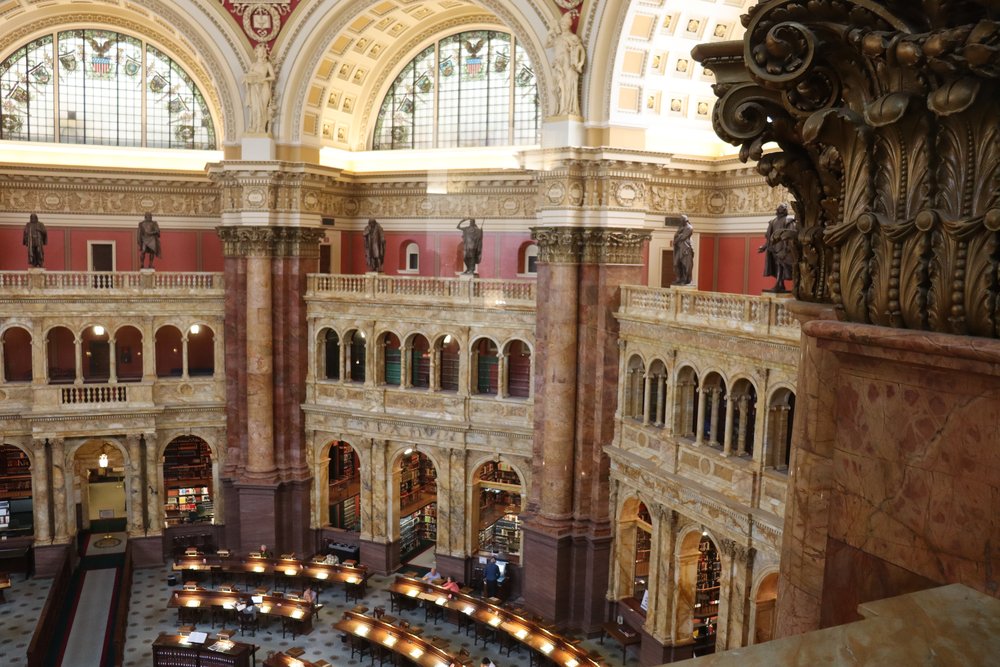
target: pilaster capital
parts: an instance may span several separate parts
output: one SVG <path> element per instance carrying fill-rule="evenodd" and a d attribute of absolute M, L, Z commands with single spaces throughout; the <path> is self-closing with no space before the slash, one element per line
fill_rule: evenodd
<path fill-rule="evenodd" d="M 319 244 L 325 234 L 325 230 L 309 227 L 274 227 L 273 226 L 220 226 L 215 229 L 223 242 L 225 257 L 296 257 L 315 258 L 319 256 Z"/>
<path fill-rule="evenodd" d="M 631 229 L 568 227 L 532 227 L 532 239 L 537 241 L 539 248 L 539 261 L 549 263 L 575 264 L 580 263 L 603 264 L 641 264 L 643 244 L 651 238 L 651 232 Z"/>

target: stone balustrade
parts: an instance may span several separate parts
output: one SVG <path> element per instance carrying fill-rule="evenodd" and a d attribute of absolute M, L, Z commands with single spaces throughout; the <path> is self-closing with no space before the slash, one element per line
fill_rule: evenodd
<path fill-rule="evenodd" d="M 363 275 L 335 275 L 313 274 L 308 277 L 307 297 L 356 301 L 360 299 L 412 303 L 446 303 L 452 305 L 467 304 L 485 307 L 534 308 L 536 284 L 535 280 L 517 280 L 462 278 L 442 278 L 415 276 L 390 276 L 370 273 Z"/>
<path fill-rule="evenodd" d="M 788 340 L 798 340 L 800 334 L 798 321 L 794 319 L 785 306 L 788 296 L 757 296 L 697 291 L 691 288 L 655 288 L 635 286 L 622 286 L 621 314 L 638 319 L 669 322 L 721 331 L 729 331 L 754 334 L 758 336 Z"/>
<path fill-rule="evenodd" d="M 101 298 L 109 295 L 130 294 L 166 295 L 172 293 L 217 295 L 221 297 L 224 285 L 222 273 L 194 272 L 160 272 L 154 271 L 124 272 L 96 272 L 29 270 L 0 272 L 0 296 L 12 295 L 23 296 L 36 293 L 55 294 L 100 294 Z"/>

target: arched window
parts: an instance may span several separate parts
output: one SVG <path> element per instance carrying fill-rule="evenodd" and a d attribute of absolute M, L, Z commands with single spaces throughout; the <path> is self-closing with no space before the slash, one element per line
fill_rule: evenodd
<path fill-rule="evenodd" d="M 166 325 L 157 330 L 155 337 L 156 371 L 157 377 L 181 377 L 183 373 L 183 345 L 181 332 L 176 326 Z"/>
<path fill-rule="evenodd" d="M 489 394 L 496 395 L 498 386 L 498 351 L 495 343 L 491 340 L 484 338 L 474 342 L 473 348 L 474 362 L 473 366 L 476 372 L 476 377 L 473 392 L 477 394 Z"/>
<path fill-rule="evenodd" d="M 216 149 L 214 125 L 203 95 L 190 78 L 170 57 L 138 38 L 108 30 L 76 29 L 38 38 L 18 49 L 0 64 L 0 139 L 30 141 L 167 148 Z"/>
<path fill-rule="evenodd" d="M 375 126 L 372 149 L 419 149 L 467 146 L 517 145 L 538 143 L 540 122 L 537 89 L 533 65 L 512 35 L 498 31 L 477 30 L 452 35 L 425 49 L 404 67 L 385 96 Z"/>
<path fill-rule="evenodd" d="M 321 377 L 330 380 L 340 379 L 340 340 L 337 332 L 332 329 L 327 329 L 324 338 L 323 357 L 324 361 L 321 371 Z"/>
<path fill-rule="evenodd" d="M 30 382 L 32 378 L 32 361 L 31 334 L 25 329 L 18 327 L 11 327 L 3 332 L 0 336 L 0 347 L 2 347 L 3 361 L 3 376 L 0 380 L 8 382 Z"/>
<path fill-rule="evenodd" d="M 537 245 L 532 243 L 524 248 L 523 256 L 523 260 L 520 267 L 521 273 L 531 275 L 537 274 L 537 263 L 539 250 Z"/>
<path fill-rule="evenodd" d="M 459 385 L 460 355 L 460 350 L 458 342 L 451 335 L 447 335 L 437 343 L 440 351 L 439 374 L 439 385 L 441 390 L 448 391 L 458 391 Z"/>
<path fill-rule="evenodd" d="M 399 386 L 401 383 L 401 346 L 398 337 L 390 333 L 386 333 L 383 337 L 382 342 L 384 346 L 384 353 L 383 382 L 387 385 Z"/>
<path fill-rule="evenodd" d="M 410 386 L 420 388 L 428 388 L 430 385 L 430 346 L 427 340 L 424 336 L 417 334 L 412 337 L 409 345 L 410 361 L 409 368 L 410 378 L 409 382 Z"/>
<path fill-rule="evenodd" d="M 354 382 L 364 382 L 366 375 L 366 343 L 364 331 L 356 330 L 349 334 L 350 345 L 349 350 L 350 357 L 349 366 L 350 380 Z"/>
<path fill-rule="evenodd" d="M 188 330 L 187 337 L 188 359 L 188 372 L 190 376 L 214 376 L 214 331 L 206 325 L 193 324 Z"/>
<path fill-rule="evenodd" d="M 527 344 L 519 340 L 513 340 L 507 347 L 507 395 L 513 397 L 526 398 L 530 396 L 531 386 L 531 351 Z"/>

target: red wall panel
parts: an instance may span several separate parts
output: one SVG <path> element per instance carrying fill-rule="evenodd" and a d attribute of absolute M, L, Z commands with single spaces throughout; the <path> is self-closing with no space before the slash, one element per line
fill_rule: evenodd
<path fill-rule="evenodd" d="M 749 249 L 748 288 L 747 293 L 753 295 L 759 295 L 766 288 L 773 286 L 775 280 L 770 277 L 765 278 L 763 275 L 765 260 L 765 255 L 758 252 L 758 248 L 764 244 L 764 235 L 750 237 Z M 786 283 L 790 290 L 791 283 Z"/>
<path fill-rule="evenodd" d="M 187 272 L 199 271 L 198 260 L 198 233 L 192 230 L 161 230 L 161 257 L 154 260 L 155 268 L 162 271 Z M 136 247 L 135 252 L 138 256 L 138 248 Z"/>
<path fill-rule="evenodd" d="M 743 236 L 734 236 L 724 235 L 717 238 L 718 249 L 716 255 L 717 266 L 716 277 L 716 290 L 720 292 L 737 293 L 742 294 L 745 290 L 746 262 L 747 264 L 746 253 L 747 239 Z"/>
<path fill-rule="evenodd" d="M 224 264 L 223 247 L 221 239 L 213 229 L 212 231 L 202 231 L 198 233 L 201 246 L 201 271 L 210 272 L 224 272 Z"/>
<path fill-rule="evenodd" d="M 698 272 L 697 283 L 699 290 L 706 291 L 713 291 L 715 288 L 715 258 L 716 236 L 707 234 L 701 234 L 699 239 L 698 250 Z"/>

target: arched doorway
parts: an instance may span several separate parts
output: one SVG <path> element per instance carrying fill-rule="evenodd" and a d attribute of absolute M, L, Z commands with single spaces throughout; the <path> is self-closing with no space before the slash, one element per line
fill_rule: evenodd
<path fill-rule="evenodd" d="M 774 572 L 767 575 L 762 579 L 754 599 L 754 617 L 752 643 L 757 644 L 769 641 L 773 638 L 778 578 L 778 574 Z"/>
<path fill-rule="evenodd" d="M 633 497 L 625 501 L 619 514 L 616 538 L 616 545 L 618 568 L 616 598 L 621 599 L 636 598 L 644 612 L 648 605 L 647 597 L 651 556 L 652 528 L 651 516 L 646 504 Z"/>
<path fill-rule="evenodd" d="M 359 457 L 351 445 L 342 441 L 336 441 L 330 445 L 328 469 L 328 520 L 331 527 L 360 533 L 361 525 L 360 502 L 360 480 Z"/>
<path fill-rule="evenodd" d="M 33 505 L 31 471 L 30 461 L 26 453 L 17 447 L 9 444 L 2 444 L 0 448 L 0 538 L 5 539 L 11 537 L 33 535 Z"/>
<path fill-rule="evenodd" d="M 77 527 L 80 530 L 96 532 L 121 532 L 127 529 L 128 507 L 126 488 L 126 463 L 124 451 L 114 443 L 98 439 L 90 439 L 78 447 L 73 458 L 76 483 L 79 487 L 80 504 Z"/>
<path fill-rule="evenodd" d="M 721 567 L 718 548 L 706 531 L 692 530 L 682 539 L 678 559 L 678 594 L 676 610 L 677 616 L 677 639 L 683 639 L 689 636 L 694 640 L 694 656 L 706 655 L 714 652 L 719 606 Z"/>
<path fill-rule="evenodd" d="M 521 540 L 521 529 L 520 514 L 522 510 L 523 487 L 519 475 L 509 464 L 498 458 L 486 462 L 474 473 L 472 494 L 474 501 L 472 507 L 472 524 L 475 528 L 474 538 L 480 558 L 495 554 L 498 559 L 519 564 Z"/>
<path fill-rule="evenodd" d="M 409 562 L 437 543 L 437 475 L 435 466 L 429 457 L 413 448 L 407 448 L 401 456 L 398 463 L 394 468 L 394 477 L 398 483 L 399 503 L 399 550 L 401 563 Z"/>
<path fill-rule="evenodd" d="M 164 526 L 168 527 L 189 523 L 214 523 L 214 504 L 212 499 L 214 493 L 212 457 L 211 450 L 206 441 L 196 436 L 190 435 L 176 438 L 170 442 L 164 450 L 163 459 L 163 473 L 165 498 L 164 511 Z"/>

